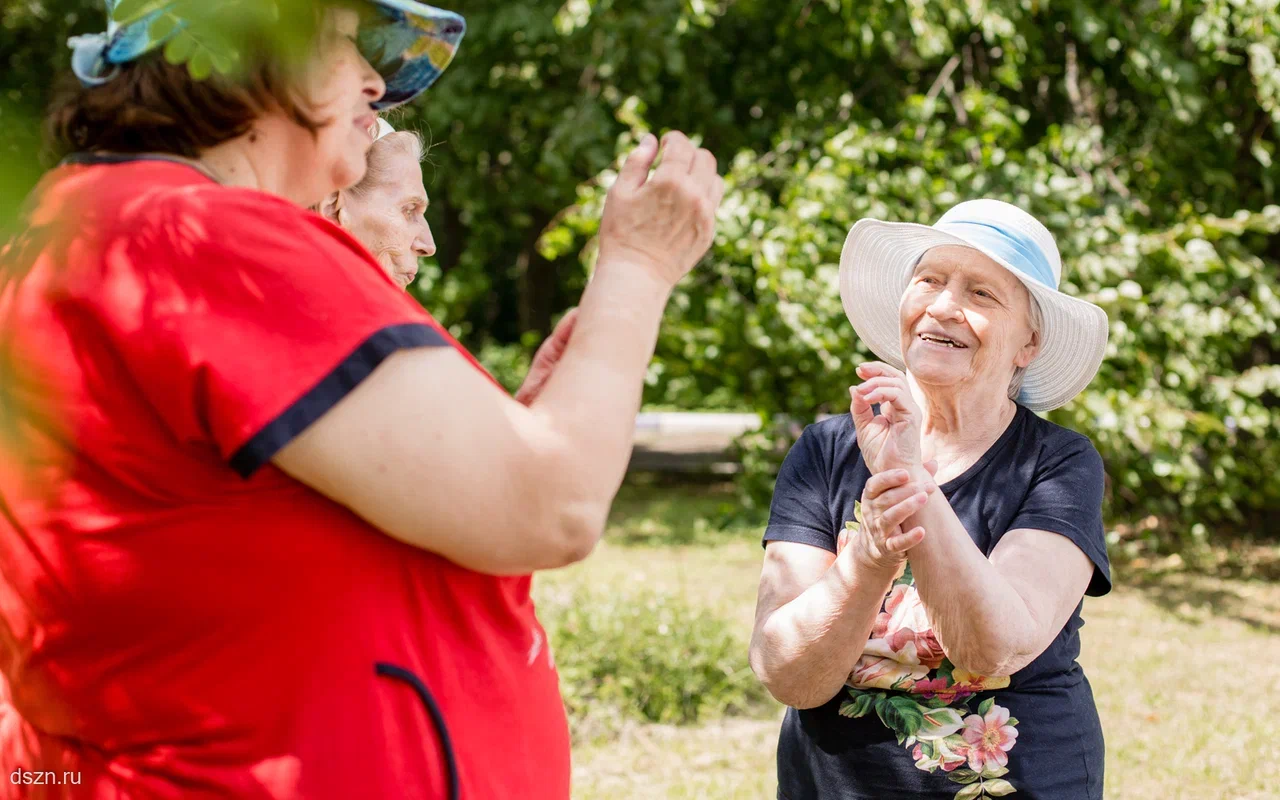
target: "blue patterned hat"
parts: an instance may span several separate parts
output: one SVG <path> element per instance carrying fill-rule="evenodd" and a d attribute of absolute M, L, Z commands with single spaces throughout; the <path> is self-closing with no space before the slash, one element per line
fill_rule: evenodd
<path fill-rule="evenodd" d="M 359 50 L 385 80 L 387 89 L 382 99 L 372 105 L 377 110 L 387 110 L 411 101 L 431 86 L 452 60 L 465 31 L 465 22 L 461 15 L 410 0 L 367 0 L 368 10 L 363 14 L 358 40 Z M 161 38 L 151 38 L 151 24 L 171 9 L 165 5 L 133 23 L 122 26 L 109 18 L 118 0 L 105 0 L 109 19 L 107 32 L 75 37 L 67 42 L 73 51 L 71 67 L 84 86 L 104 85 L 117 74 L 119 65 L 131 62 L 161 47 L 187 26 L 182 21 Z"/>

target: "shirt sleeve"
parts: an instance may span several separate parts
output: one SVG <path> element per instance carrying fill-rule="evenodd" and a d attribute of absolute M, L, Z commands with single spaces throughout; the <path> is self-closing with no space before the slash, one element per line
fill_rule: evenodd
<path fill-rule="evenodd" d="M 1071 540 L 1088 556 L 1095 567 L 1087 592 L 1088 596 L 1103 596 L 1111 590 L 1111 580 L 1102 515 L 1102 504 L 1105 482 L 1104 464 L 1097 450 L 1087 438 L 1080 435 L 1055 452 L 1040 460 L 1027 495 L 1007 530 L 1034 529 L 1060 534 Z"/>
<path fill-rule="evenodd" d="M 134 213 L 117 245 L 107 249 L 95 303 L 101 322 L 141 393 L 180 441 L 213 446 L 221 458 L 246 479 L 361 383 L 388 355 L 405 348 L 451 346 L 451 340 L 415 301 L 397 288 L 358 242 L 328 221 L 268 195 L 212 186 Z"/>
<path fill-rule="evenodd" d="M 823 457 L 821 441 L 814 426 L 808 426 L 788 453 L 780 469 L 772 498 L 769 521 L 763 538 L 766 545 L 771 541 L 784 541 L 808 544 L 835 553 L 837 542 L 830 511 L 829 479 L 827 460 Z"/>

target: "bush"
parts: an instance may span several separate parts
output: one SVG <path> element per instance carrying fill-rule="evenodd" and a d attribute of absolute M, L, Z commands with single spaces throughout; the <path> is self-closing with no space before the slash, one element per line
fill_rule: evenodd
<path fill-rule="evenodd" d="M 567 708 L 577 739 L 614 731 L 625 720 L 679 724 L 691 724 L 726 715 L 743 714 L 765 706 L 767 695 L 747 665 L 747 647 L 723 620 L 674 596 L 647 591 L 629 591 L 619 594 L 585 588 L 545 600 L 540 611 L 554 650 Z"/>

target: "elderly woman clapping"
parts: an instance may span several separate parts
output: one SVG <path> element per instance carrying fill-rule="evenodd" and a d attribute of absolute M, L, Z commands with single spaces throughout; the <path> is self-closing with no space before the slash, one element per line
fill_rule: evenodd
<path fill-rule="evenodd" d="M 988 797 L 1099 798 L 1102 792 L 1103 738 L 1089 684 L 1077 662 L 1082 598 L 1111 588 L 1102 521 L 1103 463 L 1089 439 L 1034 415 L 1065 404 L 1090 382 L 1106 352 L 1107 318 L 1100 308 L 1060 293 L 1061 260 L 1050 233 L 1030 215 L 1004 202 L 981 200 L 959 204 L 932 227 L 864 220 L 852 228 L 841 258 L 841 291 L 846 311 L 859 336 L 883 361 L 860 365 L 862 383 L 851 390 L 851 414 L 808 427 L 786 459 L 774 494 L 751 650 L 752 668 L 775 696 L 789 706 L 778 749 L 779 795 L 789 798 Z"/>

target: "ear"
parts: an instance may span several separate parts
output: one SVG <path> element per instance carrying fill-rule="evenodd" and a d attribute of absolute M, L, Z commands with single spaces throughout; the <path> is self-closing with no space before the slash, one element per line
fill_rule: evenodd
<path fill-rule="evenodd" d="M 345 198 L 340 190 L 330 194 L 321 202 L 317 209 L 318 213 L 327 219 L 340 225 L 344 222 Z"/>
<path fill-rule="evenodd" d="M 1030 365 L 1038 355 L 1041 347 L 1041 337 L 1039 331 L 1031 331 L 1030 336 L 1026 344 L 1016 354 L 1014 362 L 1015 366 L 1024 369 Z"/>

